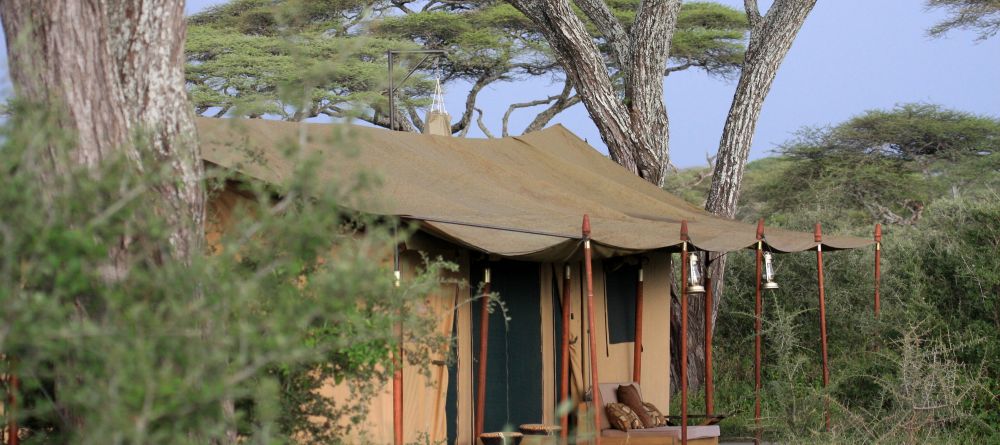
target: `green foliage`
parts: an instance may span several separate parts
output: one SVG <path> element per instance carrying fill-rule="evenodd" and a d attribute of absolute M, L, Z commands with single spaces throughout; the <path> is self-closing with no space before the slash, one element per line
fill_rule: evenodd
<path fill-rule="evenodd" d="M 810 217 L 814 222 L 817 215 L 837 211 L 839 221 L 852 225 L 874 220 L 884 222 L 916 221 L 926 204 L 942 197 L 973 193 L 1000 186 L 1000 153 L 1000 120 L 946 109 L 929 104 L 905 104 L 888 111 L 872 110 L 831 128 L 801 130 L 793 140 L 779 146 L 778 151 L 784 156 L 768 165 L 768 174 L 758 177 L 763 182 L 747 188 L 744 198 L 744 216 L 749 213 L 790 215 L 798 211 L 814 212 Z"/>
<path fill-rule="evenodd" d="M 285 443 L 295 433 L 316 443 L 335 443 L 353 424 L 336 425 L 339 419 L 363 420 L 365 403 L 393 369 L 390 353 L 399 343 L 392 326 L 403 325 L 411 363 L 428 363 L 427 354 L 441 349 L 447 340 L 432 332 L 437 321 L 419 309 L 426 294 L 440 283 L 439 273 L 452 265 L 428 260 L 422 271 L 398 288 L 385 261 L 399 239 L 391 230 L 393 223 L 347 211 L 355 200 L 370 198 L 371 178 L 346 178 L 338 185 L 315 182 L 315 163 L 289 142 L 287 152 L 300 162 L 291 182 L 274 188 L 251 182 L 244 191 L 255 199 L 246 201 L 212 250 L 180 262 L 163 253 L 171 251 L 161 212 L 144 197 L 170 178 L 157 171 L 137 172 L 128 160 L 114 157 L 90 168 L 75 167 L 63 157 L 71 138 L 60 130 L 58 117 L 39 107 L 18 104 L 0 132 L 0 165 L 4 165 L 0 192 L 0 303 L 4 308 L 0 330 L 0 350 L 22 382 L 17 421 L 33 430 L 26 443 L 212 443 L 234 429 L 250 443 Z M 314 391 L 326 380 L 350 383 L 354 395 L 348 400 L 319 399 Z M 213 194 L 232 177 L 216 171 L 206 185 Z M 309 414 L 333 419 L 328 425 L 308 422 Z M 227 401 L 235 402 L 236 414 L 229 417 L 222 408 Z"/>
<path fill-rule="evenodd" d="M 873 318 L 873 250 L 823 252 L 831 382 L 828 390 L 822 390 L 815 251 L 776 256 L 777 275 L 781 288 L 765 293 L 762 403 L 765 438 L 783 443 L 991 443 L 1000 440 L 1000 422 L 995 405 L 1000 386 L 1000 266 L 995 255 L 1000 249 L 997 147 L 1000 124 L 996 119 L 947 110 L 928 105 L 903 105 L 889 111 L 871 111 L 830 128 L 803 130 L 797 138 L 781 146 L 778 155 L 748 164 L 738 217 L 750 223 L 764 216 L 767 226 L 811 231 L 814 223 L 822 221 L 824 232 L 871 237 L 874 223 L 885 217 L 865 202 L 922 201 L 921 218 L 899 224 L 883 224 L 881 317 Z M 722 424 L 724 436 L 753 437 L 754 259 L 752 252 L 735 252 L 728 254 L 725 295 L 721 303 L 715 339 L 717 412 L 735 414 Z M 667 182 L 694 204 L 704 201 L 705 185 L 685 187 L 703 171 L 688 170 Z M 832 432 L 823 431 L 825 402 L 831 409 Z"/>
<path fill-rule="evenodd" d="M 978 40 L 984 40 L 994 36 L 1000 31 L 1000 1 L 994 0 L 926 0 L 926 9 L 943 9 L 949 13 L 949 17 L 929 29 L 928 33 L 933 37 L 939 37 L 943 36 L 953 29 L 963 29 L 974 30 L 979 33 Z"/>
<path fill-rule="evenodd" d="M 364 19 L 363 2 L 328 2 L 330 10 L 314 1 L 276 3 L 253 0 L 239 0 L 212 8 L 191 18 L 186 49 L 188 57 L 187 80 L 192 99 L 199 113 L 232 114 L 251 116 L 276 115 L 291 120 L 320 115 L 351 117 L 363 112 L 357 105 L 383 107 L 385 100 L 379 92 L 386 83 L 385 54 L 387 50 L 413 48 L 413 43 L 351 33 L 349 19 L 357 21 Z M 401 90 L 402 103 L 416 103 L 405 98 L 426 96 L 432 85 L 419 80 L 407 83 L 408 90 Z"/>
<path fill-rule="evenodd" d="M 354 117 L 385 127 L 386 49 L 439 49 L 447 51 L 447 57 L 435 61 L 445 83 L 459 81 L 490 83 L 539 76 L 561 76 L 561 71 L 544 39 L 529 20 L 507 3 L 498 1 L 475 2 L 411 1 L 398 2 L 350 0 L 233 0 L 193 16 L 189 22 L 187 84 L 200 114 L 276 115 L 292 121 L 315 116 Z M 700 68 L 711 74 L 727 76 L 736 72 L 742 62 L 747 21 L 742 11 L 714 3 L 696 2 L 683 4 L 670 54 L 676 69 Z M 417 72 L 400 94 L 402 108 L 413 115 L 416 107 L 424 104 L 431 91 L 426 75 Z M 610 1 L 614 13 L 628 27 L 639 4 L 637 0 Z M 401 80 L 407 67 L 421 59 L 411 58 L 403 61 L 396 80 Z M 594 39 L 601 45 L 603 38 L 591 27 Z M 297 91 L 291 101 L 283 90 Z"/>

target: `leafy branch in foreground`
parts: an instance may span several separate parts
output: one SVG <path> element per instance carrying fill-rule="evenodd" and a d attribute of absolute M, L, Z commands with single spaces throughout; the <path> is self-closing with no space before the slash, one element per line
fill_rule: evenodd
<path fill-rule="evenodd" d="M 214 250 L 181 261 L 159 254 L 171 242 L 160 210 L 145 197 L 171 176 L 163 171 L 138 172 L 124 157 L 110 157 L 90 168 L 73 168 L 45 182 L 41 151 L 66 145 L 71 139 L 59 128 L 57 114 L 20 103 L 2 130 L 0 193 L 0 269 L 0 350 L 23 383 L 17 420 L 32 432 L 24 443 L 221 443 L 234 429 L 250 443 L 283 443 L 295 436 L 318 443 L 336 441 L 357 424 L 341 419 L 361 419 L 366 402 L 394 368 L 389 353 L 399 345 L 392 328 L 401 323 L 407 333 L 408 357 L 413 364 L 427 364 L 426 354 L 440 350 L 447 339 L 433 333 L 431 316 L 420 309 L 425 295 L 440 284 L 440 274 L 454 266 L 435 260 L 427 261 L 417 275 L 394 288 L 392 273 L 383 261 L 399 238 L 390 231 L 391 223 L 349 211 L 352 201 L 370 198 L 371 178 L 347 178 L 339 184 L 318 183 L 310 166 L 316 164 L 289 143 L 287 152 L 299 160 L 292 182 L 276 188 L 248 182 L 239 204 L 229 215 L 213 208 L 209 244 Z M 318 400 L 315 389 L 332 381 L 351 384 L 355 396 L 348 400 Z M 121 239 L 132 240 L 124 273 L 108 274 L 110 249 Z M 229 193 L 221 187 L 237 178 L 215 170 L 208 186 L 213 194 Z M 309 418 L 317 413 L 337 421 L 318 424 Z M 219 407 L 236 400 L 234 416 Z"/>

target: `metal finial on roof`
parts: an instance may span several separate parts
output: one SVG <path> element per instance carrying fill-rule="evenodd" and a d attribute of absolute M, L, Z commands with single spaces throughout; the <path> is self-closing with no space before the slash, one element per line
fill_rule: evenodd
<path fill-rule="evenodd" d="M 429 111 L 443 114 L 447 114 L 445 106 L 444 96 L 441 81 L 440 69 L 437 68 L 435 78 L 436 83 L 431 106 Z"/>

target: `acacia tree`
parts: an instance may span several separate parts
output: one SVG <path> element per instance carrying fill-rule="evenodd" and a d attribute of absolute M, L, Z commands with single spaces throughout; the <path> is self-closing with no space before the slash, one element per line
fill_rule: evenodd
<path fill-rule="evenodd" d="M 509 0 L 512 4 L 530 18 L 541 31 L 579 92 L 614 160 L 651 182 L 661 185 L 668 161 L 668 121 L 663 99 L 663 70 L 667 59 L 681 0 L 641 2 L 629 29 L 612 13 L 607 3 L 599 0 L 576 0 L 575 4 L 584 12 L 606 42 L 624 80 L 623 97 L 618 97 L 595 41 L 589 38 L 584 21 L 575 15 L 568 0 L 525 1 Z M 815 0 L 776 0 L 764 15 L 759 9 L 756 0 L 745 0 L 745 8 L 750 26 L 749 45 L 745 54 L 739 80 L 721 140 L 706 209 L 718 215 L 731 218 L 735 212 L 745 165 L 761 107 L 782 61 L 809 12 L 815 4 Z M 688 336 L 689 346 L 698 346 L 704 339 L 703 317 L 697 297 L 689 309 L 693 322 Z M 700 385 L 705 361 L 699 347 L 689 347 L 689 381 L 692 386 Z M 713 271 L 716 283 L 722 284 L 724 260 L 716 261 Z M 716 298 L 713 319 L 721 299 Z M 721 297 L 721 285 L 717 285 L 717 294 Z"/>
<path fill-rule="evenodd" d="M 291 3 L 285 1 L 235 0 L 192 16 L 188 48 L 188 81 L 199 114 L 236 114 L 254 117 L 266 114 L 292 120 L 317 116 L 353 117 L 388 128 L 385 69 L 387 49 L 443 49 L 449 55 L 437 61 L 443 83 L 466 82 L 472 85 L 452 131 L 464 136 L 476 119 L 478 94 L 488 86 L 533 77 L 550 77 L 564 85 L 559 93 L 527 102 L 510 104 L 502 118 L 502 136 L 510 134 L 509 119 L 513 113 L 532 107 L 544 106 L 524 131 L 540 130 L 556 115 L 581 100 L 534 24 L 512 6 L 500 1 L 364 1 L 300 2 L 308 12 L 292 22 L 281 11 Z M 695 2 L 682 6 L 671 53 L 672 66 L 665 69 L 663 75 L 686 69 L 700 69 L 712 75 L 729 76 L 736 72 L 743 55 L 746 21 L 741 12 L 715 3 Z M 432 86 L 423 76 L 409 82 L 398 95 L 396 120 L 399 130 L 418 131 L 424 125 L 416 109 L 425 103 Z M 304 81 L 314 90 L 301 105 L 281 101 L 281 89 L 302 88 Z M 615 2 L 613 13 L 629 26 L 639 1 Z M 587 32 L 600 43 L 601 36 L 596 28 L 588 24 Z M 614 88 L 622 90 L 622 77 L 613 75 Z M 599 43 L 598 49 L 606 55 L 609 47 Z M 343 56 L 344 48 L 355 48 L 351 55 Z M 480 127 L 489 135 L 489 129 L 479 121 Z M 405 69 L 397 69 L 397 76 L 405 75 Z"/>
<path fill-rule="evenodd" d="M 61 111 L 60 126 L 75 134 L 76 143 L 69 154 L 47 153 L 54 177 L 64 173 L 74 164 L 92 167 L 122 150 L 139 170 L 156 171 L 166 169 L 175 180 L 157 184 L 153 195 L 170 225 L 171 251 L 163 253 L 182 260 L 202 248 L 205 200 L 201 182 L 203 171 L 191 108 L 184 89 L 183 50 L 185 37 L 184 0 L 139 0 L 71 2 L 39 2 L 27 0 L 2 0 L 0 12 L 8 46 L 9 73 L 18 99 Z M 109 269 L 109 279 L 121 274 L 127 263 L 127 253 L 132 240 L 123 239 L 113 254 L 113 267 Z"/>

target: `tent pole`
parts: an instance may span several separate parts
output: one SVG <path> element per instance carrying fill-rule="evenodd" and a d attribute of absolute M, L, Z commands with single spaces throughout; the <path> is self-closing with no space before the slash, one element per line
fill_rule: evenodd
<path fill-rule="evenodd" d="M 591 390 L 594 408 L 594 445 L 601 445 L 601 417 L 603 408 L 599 388 L 599 382 L 597 366 L 596 339 L 594 316 L 593 273 L 591 261 L 592 257 L 590 237 L 591 231 L 589 216 L 585 214 L 583 218 L 582 232 L 584 243 L 584 256 L 587 292 L 587 306 L 589 346 L 591 370 Z"/>
<path fill-rule="evenodd" d="M 7 377 L 7 397 L 5 409 L 5 413 L 8 420 L 7 431 L 8 445 L 19 445 L 18 429 L 19 430 L 17 422 L 15 418 L 16 398 L 16 393 L 19 387 L 19 381 L 14 371 L 13 367 L 14 361 L 8 358 L 8 363 L 10 366 Z"/>
<path fill-rule="evenodd" d="M 755 281 L 755 400 L 754 415 L 756 430 L 756 443 L 759 444 L 762 438 L 761 419 L 761 393 L 762 384 L 761 380 L 762 370 L 762 308 L 763 310 L 761 279 L 762 271 L 762 242 L 764 235 L 764 221 L 762 217 L 758 222 L 756 235 L 757 239 L 757 243 L 755 263 L 756 264 Z"/>
<path fill-rule="evenodd" d="M 635 327 L 633 359 L 633 381 L 640 384 L 641 378 L 641 366 L 643 321 L 644 279 L 644 271 L 642 265 L 640 264 L 639 274 L 638 278 L 636 300 Z"/>
<path fill-rule="evenodd" d="M 875 248 L 875 267 L 874 271 L 875 275 L 874 286 L 874 314 L 877 319 L 880 314 L 880 267 L 881 245 L 882 233 L 881 228 L 881 224 L 877 223 L 875 226 L 874 239 L 876 243 Z"/>
<path fill-rule="evenodd" d="M 403 359 L 402 357 L 403 349 L 401 344 L 396 353 L 395 364 L 395 368 L 393 376 L 393 408 L 394 430 L 394 445 L 403 445 L 403 382 L 402 369 Z M 402 334 L 400 334 L 400 341 L 402 341 Z"/>
<path fill-rule="evenodd" d="M 688 296 L 687 292 L 688 278 L 688 268 L 687 264 L 688 258 L 687 242 L 689 238 L 687 224 L 686 220 L 682 220 L 681 225 L 680 239 L 683 241 L 681 255 L 681 281 L 680 285 L 681 299 L 680 359 L 681 413 L 681 445 L 687 445 L 687 427 L 688 419 L 687 406 L 688 396 L 687 391 L 688 381 L 687 368 L 688 364 L 687 353 L 688 309 Z"/>
<path fill-rule="evenodd" d="M 562 301 L 562 332 L 561 355 L 561 376 L 560 403 L 566 403 L 569 399 L 569 363 L 570 313 L 572 309 L 570 286 L 571 288 L 571 268 L 569 264 L 565 264 Z M 561 425 L 560 436 L 563 441 L 568 437 L 569 418 L 568 411 L 561 416 L 560 427 Z"/>
<path fill-rule="evenodd" d="M 480 317 L 480 327 L 479 360 L 477 378 L 477 394 L 476 405 L 475 428 L 473 442 L 477 440 L 483 432 L 484 426 L 487 354 L 488 350 L 489 316 L 489 296 L 491 284 L 491 272 L 489 266 L 484 269 L 484 280 L 482 297 L 480 301 L 481 306 Z"/>
<path fill-rule="evenodd" d="M 394 445 L 403 445 L 403 374 L 402 370 L 403 366 L 403 325 L 401 320 L 398 325 L 399 345 L 395 355 L 394 363 L 395 367 L 393 375 L 393 419 Z M 400 286 L 401 274 L 399 255 L 399 245 L 397 242 L 394 247 L 394 287 L 398 288 Z M 396 237 L 396 228 L 394 225 L 393 230 L 393 236 Z"/>
<path fill-rule="evenodd" d="M 708 267 L 706 267 L 705 290 L 705 342 L 704 346 L 705 364 L 705 397 L 706 415 L 711 416 L 714 414 L 714 390 L 712 360 L 712 309 L 713 303 L 712 286 L 712 282 L 711 278 L 707 276 Z"/>
<path fill-rule="evenodd" d="M 816 244 L 818 279 L 819 310 L 820 320 L 821 348 L 822 358 L 823 386 L 824 390 L 827 388 L 829 381 L 828 358 L 827 347 L 827 335 L 825 301 L 824 278 L 822 251 L 822 239 L 821 224 L 816 222 L 814 235 Z M 826 431 L 830 430 L 829 402 L 825 394 L 824 396 L 824 405 L 825 425 Z"/>

